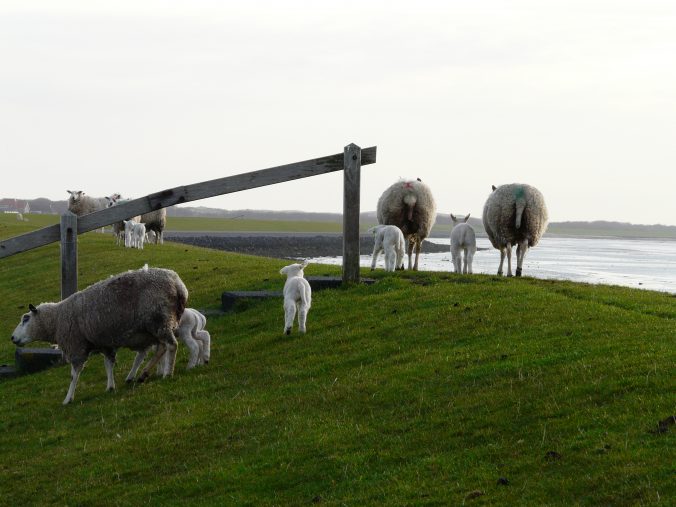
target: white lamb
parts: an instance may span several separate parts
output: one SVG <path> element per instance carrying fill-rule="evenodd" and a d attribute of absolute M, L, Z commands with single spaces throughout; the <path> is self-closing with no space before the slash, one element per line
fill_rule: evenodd
<path fill-rule="evenodd" d="M 372 257 L 371 270 L 375 269 L 378 256 L 381 251 L 384 251 L 385 263 L 385 270 L 389 272 L 395 271 L 395 269 L 403 269 L 403 261 L 406 248 L 405 238 L 401 230 L 397 226 L 391 225 L 379 225 L 369 229 L 368 232 L 372 232 L 375 236 L 373 253 Z"/>
<path fill-rule="evenodd" d="M 291 332 L 294 320 L 297 310 L 298 314 L 299 333 L 306 333 L 306 321 L 307 315 L 311 307 L 311 287 L 308 281 L 304 279 L 304 269 L 308 264 L 307 260 L 300 264 L 293 264 L 286 266 L 280 270 L 280 274 L 288 276 L 283 289 L 284 299 L 285 323 L 284 331 L 288 336 Z"/>
<path fill-rule="evenodd" d="M 450 238 L 450 247 L 454 268 L 456 273 L 472 274 L 472 268 L 473 258 L 477 248 L 476 243 L 475 231 L 467 222 L 470 216 L 470 213 L 461 221 L 452 214 L 450 214 L 453 225 Z M 464 263 L 462 255 L 464 251 Z"/>
<path fill-rule="evenodd" d="M 144 249 L 144 243 L 146 231 L 145 223 L 134 223 L 132 230 L 132 242 L 134 247 L 140 249 Z"/>
<path fill-rule="evenodd" d="M 205 329 L 206 325 L 206 317 L 198 311 L 192 308 L 186 308 L 180 320 L 178 327 L 175 332 L 177 338 L 185 344 L 189 351 L 189 358 L 187 369 L 190 369 L 196 366 L 209 363 L 210 357 L 210 344 L 211 338 L 209 332 Z M 131 369 L 126 379 L 127 383 L 133 381 L 139 368 L 150 349 L 138 352 L 135 358 Z M 169 357 L 167 354 L 158 365 L 158 373 L 164 376 L 168 375 L 170 366 Z"/>

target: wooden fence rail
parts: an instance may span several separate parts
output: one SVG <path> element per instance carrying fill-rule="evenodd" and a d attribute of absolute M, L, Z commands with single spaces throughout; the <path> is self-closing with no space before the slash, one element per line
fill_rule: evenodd
<path fill-rule="evenodd" d="M 353 144 L 346 146 L 343 153 L 313 159 L 164 190 L 77 218 L 77 235 L 103 227 L 131 217 L 174 205 L 226 194 L 343 170 L 344 174 L 344 238 L 343 281 L 357 281 L 359 277 L 359 224 L 360 166 L 376 163 L 376 146 L 363 149 Z M 69 227 L 63 223 L 41 229 L 0 242 L 0 259 L 58 241 L 70 241 L 75 244 L 75 235 L 69 238 L 62 230 L 62 226 Z M 78 256 L 65 248 L 62 242 L 62 276 L 71 276 L 72 266 Z M 72 287 L 72 280 L 67 284 L 62 280 L 62 288 L 66 286 Z M 65 263 L 70 263 L 70 268 L 65 268 Z"/>

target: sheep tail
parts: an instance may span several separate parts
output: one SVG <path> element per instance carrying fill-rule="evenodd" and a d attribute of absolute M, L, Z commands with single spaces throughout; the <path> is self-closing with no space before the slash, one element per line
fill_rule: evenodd
<path fill-rule="evenodd" d="M 175 310 L 176 314 L 177 322 L 179 322 L 186 308 L 187 304 L 187 291 L 184 286 L 179 288 L 177 292 L 176 306 Z"/>
<path fill-rule="evenodd" d="M 526 206 L 526 201 L 523 187 L 518 187 L 515 191 L 515 199 L 516 211 L 515 226 L 518 230 L 521 226 L 522 216 Z"/>

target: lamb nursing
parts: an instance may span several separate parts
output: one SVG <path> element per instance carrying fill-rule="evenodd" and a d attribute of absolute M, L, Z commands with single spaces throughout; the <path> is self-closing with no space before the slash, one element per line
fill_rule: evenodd
<path fill-rule="evenodd" d="M 173 270 L 145 267 L 139 270 L 125 272 L 101 281 L 57 303 L 43 303 L 36 307 L 29 305 L 30 311 L 23 315 L 11 338 L 15 345 L 22 346 L 33 341 L 47 341 L 58 345 L 67 361 L 71 364 L 71 384 L 63 403 L 67 404 L 73 400 L 79 376 L 90 354 L 97 352 L 103 353 L 107 376 L 107 390 L 115 389 L 113 371 L 117 349 L 123 347 L 142 352 L 153 345 L 157 345 L 157 353 L 145 368 L 139 380 L 143 381 L 164 354 L 168 354 L 170 366 L 165 376 L 173 373 L 176 351 L 175 333 L 187 302 L 188 292 L 184 284 Z"/>
<path fill-rule="evenodd" d="M 421 246 L 424 239 L 428 237 L 436 219 L 436 204 L 430 188 L 419 179 L 415 180 L 401 180 L 387 188 L 379 199 L 377 206 L 377 217 L 379 224 L 397 226 L 402 232 L 408 243 L 408 269 L 417 270 Z M 412 264 L 412 253 L 414 246 L 416 251 L 415 264 Z"/>

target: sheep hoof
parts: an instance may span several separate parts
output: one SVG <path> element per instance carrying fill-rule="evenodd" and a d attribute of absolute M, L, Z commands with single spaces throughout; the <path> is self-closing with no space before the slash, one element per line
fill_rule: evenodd
<path fill-rule="evenodd" d="M 149 374 L 142 374 L 137 380 L 138 383 L 142 383 L 147 379 L 148 375 Z"/>
<path fill-rule="evenodd" d="M 287 335 L 290 335 L 291 333 L 291 328 L 287 328 L 285 331 L 286 336 Z"/>
<path fill-rule="evenodd" d="M 134 382 L 134 379 L 132 378 L 127 378 L 126 380 L 125 378 L 125 383 L 130 384 Z"/>
<path fill-rule="evenodd" d="M 522 268 L 517 268 L 516 271 L 516 276 L 518 277 L 522 276 Z"/>
<path fill-rule="evenodd" d="M 510 277 L 514 276 L 510 273 L 509 273 L 505 276 Z"/>

